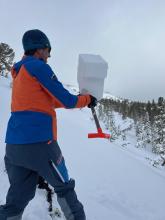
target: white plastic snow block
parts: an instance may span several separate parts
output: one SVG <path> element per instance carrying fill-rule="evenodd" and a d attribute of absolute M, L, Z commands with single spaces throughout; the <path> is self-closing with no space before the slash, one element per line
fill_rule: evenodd
<path fill-rule="evenodd" d="M 89 93 L 94 96 L 99 100 L 103 97 L 104 84 L 104 80 L 107 76 L 108 65 L 107 62 L 103 60 L 103 58 L 99 55 L 85 54 L 81 54 L 79 55 L 78 70 L 77 77 L 79 86 L 79 90 L 81 94 L 85 94 Z"/>

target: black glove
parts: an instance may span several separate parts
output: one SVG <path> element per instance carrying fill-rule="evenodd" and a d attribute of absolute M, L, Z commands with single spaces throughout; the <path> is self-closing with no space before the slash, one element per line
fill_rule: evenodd
<path fill-rule="evenodd" d="M 94 96 L 90 95 L 91 101 L 88 105 L 88 108 L 95 107 L 97 104 L 97 100 Z"/>

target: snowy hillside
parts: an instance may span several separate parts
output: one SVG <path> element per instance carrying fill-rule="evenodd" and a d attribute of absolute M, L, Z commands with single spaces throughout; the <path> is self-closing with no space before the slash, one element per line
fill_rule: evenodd
<path fill-rule="evenodd" d="M 79 89 L 78 86 L 70 85 L 71 84 L 66 84 L 65 87 L 74 93 L 77 94 L 79 93 Z M 120 98 L 116 97 L 112 95 L 108 92 L 104 92 L 103 97 L 104 98 L 116 100 L 123 100 Z"/>
<path fill-rule="evenodd" d="M 135 137 L 133 133 L 130 133 L 129 143 L 125 144 L 120 140 L 113 142 L 101 139 L 88 139 L 87 134 L 96 130 L 94 123 L 91 119 L 91 114 L 90 109 L 86 108 L 81 110 L 77 109 L 72 110 L 58 109 L 57 113 L 58 123 L 58 140 L 66 160 L 70 176 L 76 179 L 76 191 L 85 208 L 87 216 L 87 220 L 165 220 L 164 206 L 165 186 L 165 170 L 156 168 L 152 166 L 144 159 L 149 153 L 135 148 L 132 146 L 135 142 Z M 10 80 L 0 77 L 0 164 L 0 204 L 4 203 L 7 190 L 9 185 L 4 166 L 3 160 L 5 149 L 4 139 L 7 122 L 10 114 L 10 98 L 11 90 L 9 87 Z M 23 220 L 51 220 L 47 210 L 48 204 L 45 198 L 45 192 L 38 189 L 34 200 L 29 204 L 24 213 Z M 120 118 L 118 118 L 118 123 L 121 123 Z M 56 201 L 53 205 L 57 206 Z"/>

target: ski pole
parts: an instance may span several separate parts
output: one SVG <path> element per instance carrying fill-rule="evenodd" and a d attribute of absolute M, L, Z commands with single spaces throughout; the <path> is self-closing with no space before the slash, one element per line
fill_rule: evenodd
<path fill-rule="evenodd" d="M 91 107 L 92 114 L 96 125 L 97 131 L 97 133 L 90 133 L 88 134 L 88 138 L 103 138 L 110 139 L 111 135 L 110 137 L 110 134 L 103 133 L 98 119 L 96 113 L 95 109 L 93 108 L 95 107 Z"/>

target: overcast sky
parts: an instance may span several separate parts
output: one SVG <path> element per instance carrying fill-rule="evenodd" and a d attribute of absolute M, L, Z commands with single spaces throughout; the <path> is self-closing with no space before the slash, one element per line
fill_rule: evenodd
<path fill-rule="evenodd" d="M 105 83 L 105 90 L 110 92 L 113 95 L 136 100 L 149 100 L 156 99 L 160 96 L 165 97 L 165 4 L 165 0 L 69 0 L 13 0 L 0 0 L 0 42 L 6 42 L 15 50 L 17 62 L 23 55 L 22 42 L 22 36 L 24 32 L 30 29 L 39 29 L 46 33 L 50 40 L 52 47 L 51 57 L 49 63 L 57 75 L 60 81 L 69 84 L 77 85 L 77 76 L 78 54 L 83 53 L 100 54 L 108 63 L 109 67 L 108 72 L 108 76 Z"/>

